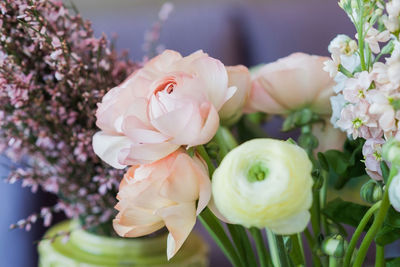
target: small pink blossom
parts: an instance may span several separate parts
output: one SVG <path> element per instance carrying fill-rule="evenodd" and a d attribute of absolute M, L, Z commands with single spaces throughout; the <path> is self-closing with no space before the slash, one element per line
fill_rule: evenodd
<path fill-rule="evenodd" d="M 362 137 L 368 139 L 372 137 L 376 137 L 381 131 L 381 130 L 377 128 L 378 124 L 374 117 L 369 114 L 369 103 L 365 99 L 356 104 L 349 104 L 344 107 L 341 113 L 341 118 L 337 121 L 337 125 L 343 130 L 352 135 L 353 139 L 355 139 L 358 137 Z"/>
<path fill-rule="evenodd" d="M 387 42 L 390 38 L 390 32 L 387 30 L 380 32 L 372 26 L 367 23 L 366 23 L 364 27 L 367 30 L 366 35 L 364 39 L 366 43 L 368 43 L 370 48 L 373 53 L 378 54 L 380 51 L 379 42 Z M 356 38 L 358 38 L 358 36 L 356 33 Z"/>
<path fill-rule="evenodd" d="M 364 72 L 357 73 L 354 78 L 350 78 L 345 82 L 345 86 L 343 90 L 343 94 L 345 99 L 351 103 L 356 103 L 360 102 L 360 100 L 365 98 L 366 93 L 370 86 L 372 81 L 370 74 L 366 71 L 362 71 Z"/>
<path fill-rule="evenodd" d="M 385 142 L 386 141 L 382 138 L 376 138 L 372 139 L 368 139 L 365 143 L 363 147 L 362 152 L 364 156 L 366 168 L 366 170 L 369 176 L 375 180 L 382 180 L 382 172 L 380 166 L 380 164 L 382 160 L 382 146 Z"/>

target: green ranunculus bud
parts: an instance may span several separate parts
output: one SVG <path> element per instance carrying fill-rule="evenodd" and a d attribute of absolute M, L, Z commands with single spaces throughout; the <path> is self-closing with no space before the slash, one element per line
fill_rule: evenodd
<path fill-rule="evenodd" d="M 313 117 L 313 113 L 310 109 L 306 108 L 305 108 L 301 110 L 296 112 L 295 120 L 295 124 L 298 126 L 302 126 L 307 124 L 311 121 Z"/>
<path fill-rule="evenodd" d="M 317 138 L 311 133 L 301 134 L 298 140 L 299 145 L 304 148 L 314 149 L 318 147 L 319 143 Z"/>
<path fill-rule="evenodd" d="M 373 180 L 369 180 L 368 182 L 363 185 L 360 192 L 361 198 L 369 203 L 373 204 L 382 199 L 383 195 L 383 190 L 381 186 L 377 182 Z"/>
<path fill-rule="evenodd" d="M 347 241 L 340 235 L 339 234 L 335 234 L 325 239 L 322 244 L 322 250 L 326 255 L 331 256 L 338 258 L 342 258 L 344 255 L 348 245 Z"/>

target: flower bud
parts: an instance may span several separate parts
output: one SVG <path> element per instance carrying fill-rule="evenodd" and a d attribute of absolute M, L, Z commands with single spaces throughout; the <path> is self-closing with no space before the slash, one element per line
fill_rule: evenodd
<path fill-rule="evenodd" d="M 228 101 L 224 103 L 224 104 L 219 112 L 219 114 L 222 124 L 229 126 L 233 124 L 239 120 L 243 112 L 243 108 L 246 101 L 249 95 L 251 87 L 251 80 L 249 70 L 245 66 L 240 65 L 236 66 L 230 66 L 226 68 L 228 75 L 228 87 L 236 87 L 236 91 Z"/>
<path fill-rule="evenodd" d="M 322 250 L 326 255 L 331 256 L 338 258 L 340 258 L 344 257 L 345 252 L 347 249 L 348 244 L 346 240 L 340 235 L 336 234 L 332 236 L 325 239 L 322 244 Z"/>
<path fill-rule="evenodd" d="M 391 163 L 396 165 L 400 165 L 400 142 L 394 139 L 391 139 L 385 143 L 382 147 L 382 155 L 384 159 Z"/>
<path fill-rule="evenodd" d="M 375 181 L 373 180 L 369 180 L 368 182 L 364 184 L 361 188 L 360 194 L 362 199 L 369 203 L 373 204 L 382 199 L 383 195 L 383 190 L 381 186 Z"/>
<path fill-rule="evenodd" d="M 301 134 L 298 140 L 299 145 L 304 148 L 310 149 L 314 149 L 318 147 L 319 143 L 318 139 L 312 134 L 311 133 Z"/>
<path fill-rule="evenodd" d="M 213 200 L 217 210 L 229 223 L 240 224 L 246 227 L 255 227 L 262 228 L 267 227 L 276 234 L 287 235 L 303 231 L 310 219 L 309 209 L 312 203 L 312 188 L 313 180 L 311 176 L 312 164 L 304 150 L 298 146 L 284 141 L 269 139 L 255 139 L 244 143 L 228 153 L 214 173 L 212 181 Z"/>

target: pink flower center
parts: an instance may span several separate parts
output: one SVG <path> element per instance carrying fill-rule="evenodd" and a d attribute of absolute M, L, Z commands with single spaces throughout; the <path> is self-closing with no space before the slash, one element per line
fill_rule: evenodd
<path fill-rule="evenodd" d="M 165 93 L 170 94 L 173 92 L 176 85 L 176 81 L 172 78 L 168 78 L 168 79 L 163 80 L 163 82 L 157 86 L 154 92 L 155 95 L 157 95 L 161 92 L 167 92 Z"/>

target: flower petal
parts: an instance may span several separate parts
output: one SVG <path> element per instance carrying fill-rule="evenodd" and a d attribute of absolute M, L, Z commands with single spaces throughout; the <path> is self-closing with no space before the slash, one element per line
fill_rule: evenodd
<path fill-rule="evenodd" d="M 122 169 L 126 167 L 126 165 L 121 164 L 118 159 L 120 154 L 121 150 L 128 148 L 131 145 L 131 141 L 125 136 L 113 135 L 108 134 L 102 131 L 96 133 L 93 137 L 92 143 L 94 151 L 102 160 L 113 167 L 118 169 Z"/>
<path fill-rule="evenodd" d="M 189 235 L 193 228 L 195 224 L 196 220 L 196 216 L 195 201 L 190 203 L 184 203 L 160 209 L 155 213 L 164 219 L 165 224 L 169 231 L 169 234 L 167 242 L 167 254 L 168 260 L 172 258 L 181 247 Z"/>

